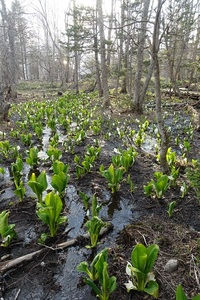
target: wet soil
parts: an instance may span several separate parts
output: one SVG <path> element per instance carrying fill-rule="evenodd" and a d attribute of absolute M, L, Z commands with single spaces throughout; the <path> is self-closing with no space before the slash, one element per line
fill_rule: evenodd
<path fill-rule="evenodd" d="M 130 193 L 130 188 L 126 180 L 122 181 L 119 191 L 113 195 L 109 190 L 106 182 L 99 172 L 99 165 L 109 166 L 115 149 L 124 147 L 118 135 L 114 134 L 108 140 L 104 140 L 103 135 L 98 137 L 103 150 L 97 163 L 90 173 L 78 180 L 75 173 L 74 155 L 82 153 L 95 137 L 89 137 L 74 149 L 75 154 L 69 153 L 63 153 L 62 161 L 70 164 L 70 179 L 64 199 L 65 203 L 64 213 L 68 216 L 68 225 L 60 227 L 56 238 L 47 240 L 45 246 L 37 242 L 41 232 L 45 232 L 47 228 L 39 221 L 35 213 L 36 201 L 28 186 L 25 198 L 21 204 L 13 192 L 14 188 L 9 171 L 11 160 L 0 162 L 7 172 L 0 180 L 0 211 L 9 209 L 10 213 L 9 222 L 16 224 L 17 237 L 8 248 L 1 247 L 0 252 L 1 259 L 0 266 L 10 259 L 16 258 L 40 249 L 44 249 L 41 254 L 36 256 L 31 260 L 1 273 L 0 286 L 0 298 L 6 300 L 21 299 L 90 300 L 97 299 L 90 288 L 83 284 L 81 274 L 76 272 L 76 266 L 82 261 L 91 261 L 95 254 L 105 247 L 109 247 L 109 274 L 117 277 L 117 290 L 110 296 L 110 300 L 153 299 L 145 293 L 133 292 L 127 293 L 124 283 L 128 282 L 128 278 L 125 272 L 127 261 L 130 261 L 132 248 L 139 242 L 148 245 L 155 243 L 159 245 L 159 255 L 154 268 L 154 273 L 159 284 L 159 300 L 170 300 L 175 299 L 175 291 L 178 284 L 182 285 L 189 299 L 200 292 L 200 208 L 199 201 L 194 190 L 190 187 L 187 194 L 184 198 L 180 198 L 180 185 L 174 187 L 167 191 L 162 199 L 148 198 L 144 193 L 143 186 L 153 178 L 153 173 L 161 169 L 155 157 L 152 153 L 150 143 L 147 143 L 147 149 L 137 149 L 138 155 L 135 162 L 128 172 L 134 184 L 134 191 Z M 102 208 L 100 215 L 103 220 L 113 224 L 113 229 L 101 237 L 100 242 L 95 251 L 90 250 L 85 247 L 89 241 L 81 238 L 71 247 L 63 249 L 56 249 L 57 244 L 82 236 L 86 232 L 84 225 L 86 215 L 79 194 L 79 190 L 91 196 L 95 193 Z M 123 111 L 107 111 L 104 116 L 105 120 L 103 127 L 104 135 L 109 128 L 108 124 L 119 120 L 121 125 L 126 120 L 135 122 L 139 117 L 128 111 Z M 200 140 L 200 133 L 194 130 L 194 137 L 189 155 L 189 160 L 199 158 Z M 167 272 L 165 268 L 166 264 L 171 259 L 178 259 L 178 267 L 173 272 Z M 173 201 L 177 202 L 173 215 L 169 218 L 167 212 L 168 204 Z M 11 117 L 11 124 L 1 124 L 0 130 L 8 133 L 15 122 Z M 185 180 L 185 167 L 180 165 L 180 178 Z M 31 171 L 29 167 L 25 165 L 24 174 L 26 181 Z M 186 120 L 184 124 L 190 121 L 186 113 L 180 116 L 180 120 Z M 171 133 L 176 137 L 178 127 L 174 126 Z M 40 169 L 49 169 L 48 164 L 41 164 Z M 154 117 L 153 113 L 145 115 L 152 121 Z M 26 148 L 24 145 L 20 145 L 22 153 Z M 45 137 L 48 142 L 48 128 Z M 171 124 L 172 116 L 167 121 Z"/>

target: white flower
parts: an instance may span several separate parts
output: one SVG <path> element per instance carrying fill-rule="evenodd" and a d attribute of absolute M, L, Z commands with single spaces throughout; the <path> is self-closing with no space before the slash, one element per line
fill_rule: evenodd
<path fill-rule="evenodd" d="M 149 272 L 147 275 L 145 286 L 149 281 L 156 281 L 155 276 L 153 273 L 154 272 Z"/>
<path fill-rule="evenodd" d="M 129 262 L 128 262 L 126 266 L 126 271 L 127 275 L 132 276 L 131 270 L 132 266 Z"/>
<path fill-rule="evenodd" d="M 131 290 L 137 290 L 136 286 L 134 284 L 133 286 L 133 282 L 129 280 L 128 283 L 125 283 L 126 288 L 128 292 Z"/>

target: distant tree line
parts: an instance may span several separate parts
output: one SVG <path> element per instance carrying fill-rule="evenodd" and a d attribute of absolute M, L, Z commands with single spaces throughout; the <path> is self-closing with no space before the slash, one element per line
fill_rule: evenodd
<path fill-rule="evenodd" d="M 79 84 L 81 79 L 86 78 L 92 79 L 90 89 L 97 88 L 99 95 L 103 96 L 105 105 L 109 105 L 109 88 L 115 89 L 117 93 L 129 93 L 132 105 L 137 112 L 142 113 L 144 97 L 152 81 L 155 68 L 155 51 L 157 56 L 159 66 L 161 85 L 170 88 L 176 92 L 181 85 L 190 85 L 199 81 L 200 63 L 200 2 L 193 0 L 166 1 L 136 0 L 111 0 L 110 14 L 105 14 L 102 0 L 96 0 L 95 7 L 80 6 L 76 0 L 71 1 L 65 12 L 65 29 L 62 34 L 58 30 L 56 22 L 49 9 L 47 0 L 37 0 L 32 15 L 28 15 L 26 9 L 19 0 L 13 0 L 11 8 L 6 7 L 6 0 L 0 0 L 0 73 L 1 93 L 6 89 L 10 88 L 10 96 L 14 97 L 16 93 L 16 87 L 19 80 L 44 80 L 53 84 L 59 81 L 62 85 L 71 82 L 75 92 L 79 93 L 80 88 Z M 38 29 L 33 27 L 31 21 L 33 17 L 38 23 Z M 155 37 L 155 23 L 159 29 Z"/>

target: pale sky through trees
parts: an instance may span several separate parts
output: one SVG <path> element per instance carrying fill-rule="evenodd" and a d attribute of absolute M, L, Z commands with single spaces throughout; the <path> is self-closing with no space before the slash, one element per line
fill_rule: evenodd
<path fill-rule="evenodd" d="M 57 24 L 58 28 L 60 31 L 64 31 L 65 27 L 64 20 L 65 22 L 65 13 L 68 9 L 69 5 L 71 4 L 72 0 L 41 0 L 41 2 L 44 6 L 45 1 L 46 3 L 48 14 L 49 12 L 52 17 L 52 18 L 55 22 L 57 19 Z M 40 5 L 39 0 L 19 0 L 19 1 L 24 8 L 27 13 L 34 13 L 34 8 L 35 8 L 40 10 Z M 79 5 L 89 6 L 94 7 L 96 4 L 96 0 L 76 0 L 76 4 Z M 103 6 L 106 13 L 109 13 L 111 8 L 111 0 L 104 0 L 103 2 Z M 6 6 L 9 10 L 11 8 L 11 4 L 14 0 L 6 0 Z M 38 21 L 35 22 L 35 26 L 37 22 Z"/>

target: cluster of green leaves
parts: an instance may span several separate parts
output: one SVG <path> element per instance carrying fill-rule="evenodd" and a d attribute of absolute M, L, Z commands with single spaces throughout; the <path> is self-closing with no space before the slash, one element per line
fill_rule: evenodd
<path fill-rule="evenodd" d="M 20 136 L 22 143 L 26 146 L 31 146 L 33 142 L 32 139 L 32 134 L 30 133 L 24 133 L 20 134 Z"/>
<path fill-rule="evenodd" d="M 54 189 L 58 192 L 60 197 L 63 197 L 70 177 L 68 173 L 69 166 L 66 163 L 66 166 L 63 162 L 56 160 L 53 164 L 53 170 L 54 174 L 52 177 L 52 179 L 51 184 Z"/>
<path fill-rule="evenodd" d="M 32 167 L 36 167 L 38 164 L 38 153 L 39 151 L 37 147 L 32 147 L 34 148 L 30 148 L 28 152 L 28 155 L 26 159 L 26 163 Z"/>
<path fill-rule="evenodd" d="M 120 183 L 123 177 L 124 169 L 123 167 L 116 167 L 112 164 L 109 164 L 111 165 L 107 168 L 109 169 L 105 169 L 104 165 L 101 165 L 100 167 L 100 171 L 102 175 L 102 176 L 106 178 L 108 182 L 108 187 L 111 189 L 112 193 L 116 193 L 119 189 L 120 187 Z"/>
<path fill-rule="evenodd" d="M 143 292 L 143 291 L 156 298 L 158 298 L 158 293 L 159 287 L 152 272 L 152 269 L 157 258 L 158 253 L 159 249 L 158 245 L 154 244 L 149 246 L 150 247 L 146 247 L 142 244 L 137 244 L 132 251 L 131 256 L 131 262 L 127 262 L 126 272 L 129 276 L 131 280 L 129 280 L 129 282 L 125 284 L 128 291 L 133 290 L 137 290 Z"/>
<path fill-rule="evenodd" d="M 146 247 L 142 244 L 137 244 L 133 249 L 131 255 L 131 262 L 128 262 L 126 268 L 126 272 L 129 277 L 129 282 L 125 284 L 128 292 L 131 290 L 136 290 L 140 292 L 144 292 L 154 297 L 154 298 L 158 298 L 159 292 L 159 287 L 152 270 L 156 261 L 159 250 L 158 245 L 154 244 Z M 108 300 L 112 292 L 116 289 L 117 285 L 116 276 L 108 276 L 108 250 L 109 249 L 105 248 L 97 254 L 89 265 L 87 261 L 82 262 L 76 267 L 77 271 L 85 273 L 88 276 L 83 278 L 84 282 L 90 286 L 96 294 L 98 298 L 104 300 Z"/>
<path fill-rule="evenodd" d="M 114 156 L 112 156 L 112 162 L 114 166 L 118 167 L 122 167 L 124 168 L 124 172 L 128 172 L 129 168 L 133 165 L 137 156 L 137 154 L 136 150 L 132 147 L 127 150 L 120 151 L 120 149 L 118 154 Z"/>
<path fill-rule="evenodd" d="M 90 127 L 92 130 L 94 134 L 95 135 L 96 135 L 100 134 L 101 130 L 102 122 L 102 120 L 103 122 L 102 117 L 98 117 L 97 119 L 93 120 L 93 121 Z"/>
<path fill-rule="evenodd" d="M 16 160 L 16 162 L 11 164 L 11 172 L 13 176 L 14 180 L 14 183 L 16 187 L 19 186 L 21 179 L 22 175 L 23 175 L 22 171 L 23 167 L 23 162 L 21 158 L 19 156 Z"/>
<path fill-rule="evenodd" d="M 171 151 L 171 147 L 169 147 L 167 151 L 166 158 L 168 165 L 170 168 L 174 167 L 177 161 L 177 156 L 175 151 Z"/>
<path fill-rule="evenodd" d="M 90 172 L 92 167 L 93 167 L 96 160 L 99 156 L 100 155 L 101 149 L 100 147 L 89 146 L 87 149 L 86 153 L 83 160 L 81 162 L 81 158 L 77 155 L 75 155 L 74 160 L 74 161 L 76 165 L 76 174 L 78 179 L 79 179 L 86 174 Z"/>
<path fill-rule="evenodd" d="M 89 220 L 85 223 L 85 227 L 86 227 L 88 232 L 90 236 L 90 242 L 91 244 L 86 247 L 88 248 L 95 248 L 97 245 L 100 232 L 102 228 L 106 226 L 106 223 L 102 221 L 99 217 L 99 213 L 102 206 L 98 204 L 97 198 L 96 195 L 93 195 L 92 199 L 91 212 L 91 216 L 89 216 Z"/>
<path fill-rule="evenodd" d="M 13 238 L 16 237 L 16 233 L 14 227 L 15 229 L 15 224 L 10 224 L 8 223 L 9 211 L 2 211 L 0 215 L 0 229 L 1 241 L 1 245 L 2 247 L 6 247 L 9 246 Z"/>
<path fill-rule="evenodd" d="M 57 148 L 55 148 L 50 145 L 47 151 L 47 154 L 52 162 L 56 162 L 55 161 L 60 159 L 62 156 L 62 151 Z"/>
<path fill-rule="evenodd" d="M 116 193 L 120 188 L 120 183 L 123 179 L 123 174 L 127 172 L 128 172 L 129 168 L 134 164 L 137 154 L 136 150 L 132 147 L 131 147 L 127 150 L 117 150 L 118 154 L 113 156 L 112 157 L 112 162 L 108 168 L 109 169 L 105 169 L 104 165 L 101 165 L 99 170 L 102 175 L 108 182 L 108 186 L 111 190 L 112 193 Z M 127 182 L 130 186 L 130 191 L 133 192 L 133 184 L 130 175 L 130 173 L 127 178 Z"/>
<path fill-rule="evenodd" d="M 53 115 L 51 111 L 50 113 L 47 113 L 48 117 L 48 121 L 47 124 L 48 126 L 52 131 L 54 134 L 56 131 L 56 126 L 57 124 L 56 119 L 54 115 L 54 113 Z"/>
<path fill-rule="evenodd" d="M 7 158 L 11 157 L 11 153 L 13 152 L 13 147 L 10 143 L 9 140 L 4 140 L 6 141 L 0 141 L 0 154 L 4 157 L 2 158 L 9 159 Z"/>
<path fill-rule="evenodd" d="M 83 202 L 84 208 L 88 213 L 89 211 L 89 202 L 91 198 L 91 197 L 80 191 L 79 190 L 79 195 Z"/>
<path fill-rule="evenodd" d="M 19 156 L 16 160 L 16 162 L 11 164 L 11 172 L 13 176 L 14 182 L 16 188 L 15 193 L 19 198 L 19 199 L 21 203 L 25 194 L 25 188 L 22 180 L 21 179 L 23 175 L 22 171 L 23 167 L 23 162 L 21 158 Z"/>
<path fill-rule="evenodd" d="M 85 261 L 80 263 L 77 267 L 77 271 L 85 273 L 88 276 L 84 278 L 84 282 L 90 286 L 100 300 L 109 300 L 110 295 L 114 292 L 117 286 L 116 280 L 116 276 L 109 276 L 108 271 L 108 265 L 107 261 L 108 255 L 108 250 L 109 249 L 105 248 L 95 256 L 93 260 L 90 265 Z"/>
<path fill-rule="evenodd" d="M 62 210 L 63 206 L 62 200 L 60 198 L 56 193 L 52 191 L 45 196 L 44 201 L 45 202 L 37 202 L 37 209 L 36 213 L 39 219 L 40 219 L 47 225 L 48 225 L 50 233 L 50 237 L 54 237 L 56 234 L 60 225 L 67 222 L 67 217 L 61 215 Z M 42 240 L 45 240 L 48 235 L 46 233 L 42 235 Z"/>
<path fill-rule="evenodd" d="M 136 146 L 141 147 L 141 146 L 145 139 L 145 134 L 146 136 L 145 131 L 148 129 L 149 123 L 147 119 L 144 123 L 139 124 L 139 129 L 137 133 L 134 137 L 134 142 Z"/>
<path fill-rule="evenodd" d="M 155 172 L 154 175 L 154 177 L 157 179 L 155 180 L 152 179 L 148 184 L 144 186 L 144 193 L 148 196 L 155 196 L 159 199 L 163 197 L 164 194 L 168 188 L 170 184 L 169 181 L 169 177 L 161 172 Z"/>
<path fill-rule="evenodd" d="M 43 133 L 43 126 L 39 121 L 38 123 L 34 124 L 36 123 L 33 124 L 33 129 L 36 137 L 41 141 Z"/>
<path fill-rule="evenodd" d="M 58 133 L 56 133 L 52 136 L 54 137 L 51 137 L 49 144 L 54 148 L 58 147 L 59 137 Z"/>
<path fill-rule="evenodd" d="M 35 173 L 32 173 L 32 174 L 28 183 L 29 186 L 36 195 L 40 204 L 42 204 L 42 197 L 43 193 L 47 188 L 48 184 L 47 183 L 46 173 L 44 170 L 37 178 Z"/>
<path fill-rule="evenodd" d="M 198 199 L 200 203 L 200 159 L 199 159 L 194 162 L 193 161 L 193 166 L 191 167 L 186 168 L 186 175 L 189 180 L 191 187 L 194 188 L 195 191 Z"/>
<path fill-rule="evenodd" d="M 171 217 L 173 215 L 176 204 L 176 201 L 173 201 L 169 203 L 167 212 L 169 217 Z"/>

